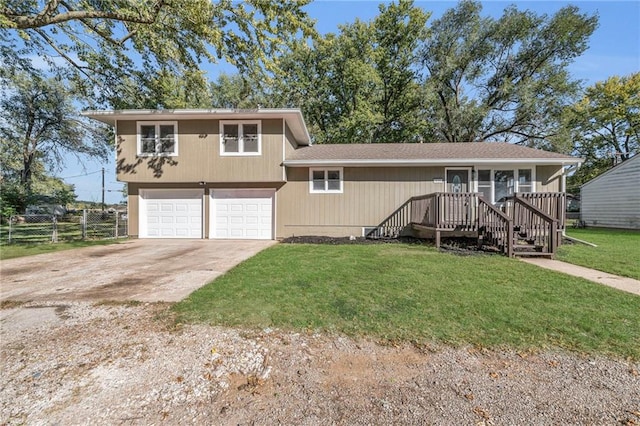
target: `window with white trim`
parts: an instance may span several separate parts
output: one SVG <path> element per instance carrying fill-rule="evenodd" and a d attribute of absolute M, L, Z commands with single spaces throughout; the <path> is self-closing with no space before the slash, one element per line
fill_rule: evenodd
<path fill-rule="evenodd" d="M 533 192 L 532 181 L 532 169 L 518 169 L 518 185 L 517 192 Z"/>
<path fill-rule="evenodd" d="M 534 169 L 530 168 L 518 169 L 512 169 L 506 168 L 504 169 L 482 169 L 477 171 L 477 192 L 481 194 L 485 199 L 494 202 L 504 201 L 505 198 L 511 196 L 516 192 L 535 192 L 534 179 Z"/>
<path fill-rule="evenodd" d="M 331 168 L 321 169 L 315 168 L 317 169 L 310 169 L 310 193 L 343 193 L 343 168 Z"/>
<path fill-rule="evenodd" d="M 492 189 L 491 170 L 478 170 L 478 193 L 486 200 L 490 202 L 492 198 Z"/>
<path fill-rule="evenodd" d="M 143 122 L 137 122 L 137 152 L 138 156 L 176 156 L 178 152 L 177 122 Z"/>
<path fill-rule="evenodd" d="M 220 121 L 220 151 L 221 155 L 226 156 L 256 155 L 261 155 L 261 121 L 255 121 L 239 122 L 235 121 Z"/>

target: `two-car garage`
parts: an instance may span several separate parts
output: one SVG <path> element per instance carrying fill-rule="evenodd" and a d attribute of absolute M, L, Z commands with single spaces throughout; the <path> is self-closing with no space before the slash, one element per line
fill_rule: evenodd
<path fill-rule="evenodd" d="M 269 189 L 210 189 L 208 197 L 203 189 L 141 189 L 139 193 L 139 238 L 203 238 L 208 227 L 208 238 L 237 239 L 273 239 L 274 205 L 275 190 Z M 208 217 L 206 224 L 204 217 Z"/>

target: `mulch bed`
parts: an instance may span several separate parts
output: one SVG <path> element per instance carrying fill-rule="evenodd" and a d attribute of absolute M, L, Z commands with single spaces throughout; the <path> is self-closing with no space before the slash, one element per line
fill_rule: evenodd
<path fill-rule="evenodd" d="M 394 238 L 388 238 L 370 239 L 362 237 L 337 237 L 315 236 L 295 236 L 283 239 L 280 243 L 291 244 L 317 244 L 340 245 L 353 244 L 351 245 L 374 244 L 409 244 L 433 246 L 435 241 L 406 236 Z M 488 253 L 478 249 L 476 239 L 458 238 L 442 238 L 440 250 L 459 255 L 483 255 Z"/>

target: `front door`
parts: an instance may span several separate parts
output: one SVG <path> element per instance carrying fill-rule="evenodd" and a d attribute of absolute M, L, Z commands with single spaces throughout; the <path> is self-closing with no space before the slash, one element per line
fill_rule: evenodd
<path fill-rule="evenodd" d="M 469 181 L 470 169 L 446 169 L 446 192 L 451 193 L 462 193 L 469 192 Z"/>

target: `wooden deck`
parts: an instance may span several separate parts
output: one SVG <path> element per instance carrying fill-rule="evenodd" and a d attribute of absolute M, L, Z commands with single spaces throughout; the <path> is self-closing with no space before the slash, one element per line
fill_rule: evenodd
<path fill-rule="evenodd" d="M 395 237 L 402 235 L 413 235 L 435 239 L 436 247 L 440 246 L 442 236 L 463 236 L 476 238 L 480 247 L 501 251 L 508 256 L 542 256 L 553 257 L 561 241 L 565 225 L 565 210 L 566 202 L 565 193 L 517 193 L 499 206 L 494 206 L 477 193 L 433 193 L 428 195 L 413 197 L 401 206 L 382 223 L 368 234 L 369 238 Z"/>

